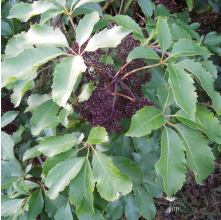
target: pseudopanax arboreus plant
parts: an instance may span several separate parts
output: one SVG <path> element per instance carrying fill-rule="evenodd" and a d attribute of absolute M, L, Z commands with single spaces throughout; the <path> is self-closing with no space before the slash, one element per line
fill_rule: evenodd
<path fill-rule="evenodd" d="M 219 119 L 221 112 L 221 96 L 214 88 L 214 81 L 217 77 L 217 67 L 213 63 L 215 57 L 220 54 L 221 36 L 214 32 L 201 37 L 194 31 L 199 28 L 198 24 L 189 25 L 186 16 L 172 14 L 162 5 L 155 6 L 150 0 L 140 0 L 134 3 L 139 5 L 146 17 L 144 31 L 129 15 L 113 14 L 106 14 L 100 9 L 101 0 L 50 0 L 15 4 L 11 9 L 7 19 L 17 19 L 24 23 L 34 16 L 35 22 L 28 30 L 14 36 L 8 40 L 3 57 L 1 78 L 2 94 L 8 92 L 15 109 L 3 111 L 1 126 L 3 128 L 11 123 L 18 127 L 11 135 L 6 129 L 1 133 L 2 149 L 2 219 L 78 219 L 82 220 L 93 219 L 117 219 L 124 215 L 127 220 L 136 220 L 141 216 L 147 219 L 153 219 L 156 213 L 154 198 L 165 196 L 172 196 L 182 187 L 188 169 L 193 171 L 197 183 L 201 184 L 204 179 L 213 172 L 214 160 L 217 156 L 212 149 L 220 150 L 217 144 L 221 144 L 221 127 Z M 208 95 L 202 99 L 199 95 L 203 90 Z M 73 30 L 72 40 L 65 38 Z"/>

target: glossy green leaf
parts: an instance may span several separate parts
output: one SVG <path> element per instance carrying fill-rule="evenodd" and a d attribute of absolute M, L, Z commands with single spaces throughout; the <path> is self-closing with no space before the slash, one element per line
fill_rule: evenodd
<path fill-rule="evenodd" d="M 211 32 L 207 34 L 203 43 L 207 45 L 209 45 L 213 46 L 221 43 L 221 37 L 218 33 L 214 32 Z"/>
<path fill-rule="evenodd" d="M 19 38 L 17 38 L 17 43 L 18 47 L 22 47 L 26 45 L 30 45 L 43 46 L 47 45 L 47 46 L 66 47 L 68 47 L 68 43 L 65 36 L 60 30 L 61 29 L 52 29 L 54 28 L 47 25 L 34 24 L 36 25 L 32 25 L 30 29 Z"/>
<path fill-rule="evenodd" d="M 103 142 L 107 142 L 108 140 L 108 138 L 107 133 L 105 128 L 98 126 L 96 127 L 91 129 L 87 142 L 87 143 L 92 144 L 99 144 Z"/>
<path fill-rule="evenodd" d="M 81 168 L 85 161 L 85 158 L 82 158 L 78 157 L 80 158 L 69 159 L 56 165 L 52 170 L 50 170 L 45 180 L 45 183 L 46 185 L 49 189 L 46 194 L 46 195 L 50 197 L 50 199 L 56 199 L 57 195 L 58 197 L 59 192 L 63 191 L 64 189 L 70 182 L 79 172 Z"/>
<path fill-rule="evenodd" d="M 158 35 L 158 40 L 161 47 L 162 52 L 164 53 L 170 46 L 172 42 L 171 40 L 171 36 L 170 29 L 168 25 L 167 20 L 160 17 L 159 16 L 156 27 Z"/>
<path fill-rule="evenodd" d="M 24 187 L 18 184 L 19 183 L 14 182 L 13 185 L 13 189 L 14 187 L 15 191 L 22 195 L 28 195 L 29 193 L 29 191 L 24 188 L 22 188 Z"/>
<path fill-rule="evenodd" d="M 113 132 L 112 132 L 108 134 L 108 141 L 106 142 L 102 142 L 104 143 L 98 144 L 96 145 L 96 149 L 102 152 L 109 150 L 113 145 L 116 140 L 118 139 L 119 135 Z"/>
<path fill-rule="evenodd" d="M 132 220 L 139 219 L 139 212 L 137 204 L 133 195 L 131 194 L 129 194 L 125 196 L 125 215 L 127 220 Z"/>
<path fill-rule="evenodd" d="M 42 13 L 41 17 L 40 24 L 44 24 L 46 22 L 50 19 L 52 19 L 58 15 L 63 13 L 65 11 L 62 9 L 50 9 L 48 10 L 43 13 Z"/>
<path fill-rule="evenodd" d="M 211 98 L 212 99 L 212 103 L 218 115 L 221 115 L 221 97 L 219 93 L 214 90 L 214 80 L 212 76 L 209 72 L 207 72 L 205 68 L 203 68 L 201 64 L 192 60 L 184 60 L 176 64 L 184 68 L 193 74 L 198 78 L 201 83 L 202 86 Z"/>
<path fill-rule="evenodd" d="M 161 114 L 160 111 L 155 108 L 151 106 L 147 106 L 138 111 L 137 112 L 132 118 L 132 121 L 130 129 L 126 134 L 126 136 L 136 137 L 140 137 L 145 135 L 151 133 L 152 129 L 156 130 L 157 129 L 164 124 L 164 118 Z"/>
<path fill-rule="evenodd" d="M 36 157 L 42 154 L 39 150 L 38 152 L 38 146 L 34 146 L 36 147 L 33 147 L 29 149 L 24 153 L 23 157 L 23 161 L 24 161 L 31 158 Z"/>
<path fill-rule="evenodd" d="M 54 102 L 55 102 L 60 106 L 62 106 L 68 109 L 71 107 L 66 104 L 73 90 L 75 84 L 80 74 L 85 71 L 87 67 L 86 66 L 81 56 L 74 56 L 76 57 L 65 58 L 67 59 L 62 59 L 62 62 L 57 66 L 55 70 L 53 83 L 52 88 L 52 95 Z"/>
<path fill-rule="evenodd" d="M 214 65 L 212 61 L 206 60 L 208 61 L 203 61 L 199 62 L 202 63 L 203 67 L 207 69 L 208 73 L 209 71 L 211 75 L 212 74 L 214 78 L 217 78 L 217 69 L 215 65 Z"/>
<path fill-rule="evenodd" d="M 1 120 L 1 128 L 2 128 L 11 123 L 17 116 L 19 112 L 17 111 L 10 111 L 6 112 L 6 113 L 2 115 Z"/>
<path fill-rule="evenodd" d="M 176 128 L 179 132 L 180 137 L 183 142 L 186 149 L 186 154 L 187 166 L 194 172 L 195 178 L 197 183 L 202 184 L 202 181 L 213 172 L 214 168 L 214 157 L 210 147 L 207 144 L 207 142 L 205 138 L 201 133 L 201 132 L 194 130 L 182 124 L 175 124 Z"/>
<path fill-rule="evenodd" d="M 90 14 L 84 15 L 86 16 L 82 19 L 80 21 L 77 28 L 76 29 L 76 39 L 80 48 L 89 38 L 92 32 L 94 26 L 99 20 L 99 16 L 98 12 L 95 11 Z"/>
<path fill-rule="evenodd" d="M 68 117 L 69 115 L 70 117 L 73 113 L 73 109 L 72 108 L 69 110 L 68 110 L 64 108 L 64 109 L 61 110 L 58 116 L 58 120 L 60 121 L 63 126 L 67 127 L 69 122 Z"/>
<path fill-rule="evenodd" d="M 3 87 L 8 84 L 16 80 L 17 79 L 26 79 L 29 75 L 30 73 L 36 69 L 41 65 L 49 60 L 61 55 L 65 54 L 64 53 L 63 51 L 57 48 L 47 47 L 39 47 L 41 48 L 36 48 L 24 50 L 15 57 L 10 58 L 6 59 L 5 60 L 2 64 L 2 73 L 1 78 L 2 82 L 1 86 Z"/>
<path fill-rule="evenodd" d="M 183 29 L 181 29 L 181 27 L 174 23 L 170 24 L 169 25 L 172 38 L 172 40 L 177 41 L 181 39 L 187 39 L 191 40 L 191 36 Z"/>
<path fill-rule="evenodd" d="M 51 100 L 49 100 L 47 101 L 42 103 L 36 110 L 30 121 L 32 126 L 31 130 L 33 135 L 37 135 L 44 129 L 57 126 L 59 124 L 58 120 L 56 116 L 59 108 L 59 106 Z"/>
<path fill-rule="evenodd" d="M 85 51 L 94 51 L 98 49 L 99 48 L 103 48 L 116 47 L 126 35 L 127 35 L 132 31 L 122 28 L 124 27 L 118 26 L 116 26 L 111 29 L 105 29 L 98 33 L 93 36 L 90 40 L 85 49 Z"/>
<path fill-rule="evenodd" d="M 54 217 L 55 220 L 62 220 L 60 219 L 65 220 L 73 220 L 73 217 L 69 203 L 70 202 L 68 202 L 64 204 L 57 212 Z"/>
<path fill-rule="evenodd" d="M 175 57 L 192 56 L 200 55 L 204 56 L 209 57 L 211 56 L 211 54 L 208 49 L 204 48 L 206 47 L 199 46 L 195 43 L 194 42 L 187 39 L 180 39 L 178 42 L 174 43 L 174 46 L 171 52 L 170 57 Z"/>
<path fill-rule="evenodd" d="M 77 142 L 77 141 L 76 137 L 70 134 L 66 134 L 62 136 L 54 136 L 46 138 L 41 142 L 40 143 L 37 148 L 38 150 L 39 151 L 45 154 L 45 155 L 49 157 L 53 157 L 53 156 L 61 153 L 71 149 Z"/>
<path fill-rule="evenodd" d="M 12 35 L 13 34 L 13 30 L 10 24 L 7 22 L 3 20 L 1 20 L 1 35 Z"/>
<path fill-rule="evenodd" d="M 81 7 L 76 8 L 73 14 L 73 15 L 84 14 L 89 14 L 93 12 L 93 11 L 97 11 L 102 17 L 102 10 L 100 6 L 99 5 L 99 4 L 92 2 L 88 2 L 90 3 L 84 3 L 86 4 L 79 6 Z"/>
<path fill-rule="evenodd" d="M 12 137 L 4 132 L 1 132 L 1 158 L 4 160 L 15 160 L 14 151 L 13 146 L 14 148 L 14 141 L 10 138 Z"/>
<path fill-rule="evenodd" d="M 74 7 L 74 9 L 76 9 L 80 7 L 82 5 L 86 4 L 87 3 L 98 2 L 105 1 L 103 0 L 80 0 L 82 1 L 78 1 L 78 2 Z"/>
<path fill-rule="evenodd" d="M 21 141 L 22 139 L 22 137 L 21 136 L 25 129 L 24 128 L 21 124 L 17 131 L 13 133 L 11 137 L 14 142 L 15 145 Z"/>
<path fill-rule="evenodd" d="M 141 47 L 137 47 L 132 50 L 129 54 L 127 58 L 127 62 L 128 62 L 134 59 L 138 58 L 142 58 L 151 59 L 160 60 L 160 58 L 158 54 L 151 48 L 146 46 L 139 46 Z"/>
<path fill-rule="evenodd" d="M 22 3 L 24 2 L 14 5 L 14 6 L 10 11 L 10 13 L 8 17 L 9 19 L 14 18 L 16 18 L 21 21 L 24 22 L 28 21 L 28 19 L 35 15 L 41 14 L 42 13 L 50 9 L 55 9 L 57 8 L 55 5 L 45 1 L 36 1 L 31 4 L 29 3 Z"/>
<path fill-rule="evenodd" d="M 150 0 L 138 0 L 138 3 L 142 10 L 145 15 L 147 16 L 147 15 L 151 17 L 153 13 L 153 8 Z"/>
<path fill-rule="evenodd" d="M 173 90 L 169 87 L 170 88 L 161 87 L 157 89 L 157 95 L 160 102 L 163 107 L 167 107 L 171 105 L 175 102 L 174 97 L 172 91 Z"/>
<path fill-rule="evenodd" d="M 169 82 L 172 88 L 173 93 L 177 104 L 183 109 L 184 109 L 187 114 L 193 119 L 195 118 L 196 104 L 197 100 L 197 96 L 195 92 L 195 88 L 193 85 L 193 79 L 181 68 L 175 65 L 168 65 L 169 75 Z"/>
<path fill-rule="evenodd" d="M 126 158 L 122 157 L 113 157 L 113 164 L 117 167 L 120 172 L 128 176 L 132 179 L 133 187 L 134 188 L 138 187 L 140 186 L 142 181 L 143 181 L 143 173 L 140 167 L 130 160 Z"/>
<path fill-rule="evenodd" d="M 80 215 L 78 216 L 79 220 L 104 220 L 104 218 L 102 214 L 96 209 L 95 208 L 95 213 L 94 214 L 89 216 L 87 215 Z"/>
<path fill-rule="evenodd" d="M 43 197 L 40 190 L 38 190 L 34 192 L 31 196 L 28 202 L 29 206 L 29 208 L 27 212 L 27 219 L 33 220 L 36 219 L 36 218 L 41 212 L 43 208 L 44 202 Z"/>
<path fill-rule="evenodd" d="M 96 88 L 96 85 L 95 87 L 91 81 L 88 83 L 83 85 L 81 91 L 80 95 L 78 97 L 78 102 L 82 102 L 88 100 L 90 97 L 92 93 Z"/>
<path fill-rule="evenodd" d="M 70 200 L 76 207 L 77 205 L 76 214 L 78 215 L 82 214 L 91 215 L 94 213 L 93 200 L 93 193 L 95 185 L 95 180 L 94 175 L 89 162 L 90 161 L 86 160 L 80 171 L 75 178 L 71 181 L 70 186 Z"/>
<path fill-rule="evenodd" d="M 188 126 L 194 129 L 202 131 L 210 138 L 214 140 L 216 143 L 221 144 L 221 126 L 219 120 L 215 117 L 213 112 L 210 111 L 210 110 L 203 106 L 198 105 L 197 108 L 195 121 L 192 121 L 188 115 L 182 110 L 178 111 L 176 114 L 176 118 L 183 123 Z"/>
<path fill-rule="evenodd" d="M 182 142 L 176 132 L 169 128 L 165 127 L 162 134 L 161 139 L 161 155 L 160 159 L 156 165 L 155 167 L 158 174 L 160 174 L 163 178 L 164 182 L 164 186 L 168 196 L 172 196 L 174 194 L 180 189 L 185 181 L 186 165 L 185 167 L 186 163 L 184 152 L 185 149 Z"/>
<path fill-rule="evenodd" d="M 118 193 L 122 193 L 124 195 L 128 193 L 132 190 L 132 184 L 131 180 L 128 176 L 123 174 L 114 166 L 112 161 L 111 158 L 104 154 L 98 151 L 94 151 L 93 160 L 93 170 L 95 174 L 95 179 L 97 183 L 96 186 L 102 198 L 103 198 L 109 201 L 113 201 L 119 198 L 120 194 Z M 107 181 L 108 183 L 108 188 L 107 185 Z"/>
<path fill-rule="evenodd" d="M 186 0 L 187 5 L 188 7 L 188 11 L 191 11 L 193 8 L 193 0 Z"/>
<path fill-rule="evenodd" d="M 170 12 L 168 10 L 163 4 L 160 4 L 156 6 L 154 11 L 154 15 L 156 18 L 160 16 L 166 16 L 164 17 L 170 16 Z"/>
<path fill-rule="evenodd" d="M 147 193 L 143 187 L 140 187 L 134 190 L 135 194 L 136 203 L 137 203 L 140 215 L 141 215 L 145 218 L 149 220 L 153 219 L 156 213 L 156 207 L 155 207 L 153 198 Z"/>

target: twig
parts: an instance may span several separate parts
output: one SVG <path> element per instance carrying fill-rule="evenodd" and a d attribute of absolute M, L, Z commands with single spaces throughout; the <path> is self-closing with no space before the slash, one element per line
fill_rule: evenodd
<path fill-rule="evenodd" d="M 121 0 L 121 5 L 120 6 L 119 13 L 120 15 L 123 7 L 124 0 Z"/>
<path fill-rule="evenodd" d="M 214 110 L 214 107 L 206 103 L 197 102 L 199 103 L 197 104 L 203 105 Z"/>
<path fill-rule="evenodd" d="M 65 14 L 69 17 L 69 21 L 70 20 L 75 33 L 76 33 L 76 28 L 73 22 L 71 15 L 68 13 Z"/>
<path fill-rule="evenodd" d="M 164 121 L 170 125 L 175 128 L 175 125 L 166 120 Z"/>
<path fill-rule="evenodd" d="M 126 98 L 132 101 L 136 101 L 130 97 L 123 94 L 117 93 L 116 94 L 117 96 L 121 96 Z M 114 95 L 114 93 L 110 93 L 113 95 Z"/>

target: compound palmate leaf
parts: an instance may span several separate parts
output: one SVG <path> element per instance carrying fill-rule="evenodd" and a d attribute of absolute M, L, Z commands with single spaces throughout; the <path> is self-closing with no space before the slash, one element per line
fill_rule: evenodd
<path fill-rule="evenodd" d="M 186 169 L 185 165 L 186 163 L 184 152 L 185 148 L 184 149 L 183 143 L 180 139 L 177 133 L 171 129 L 167 127 L 165 127 L 162 133 L 161 142 L 161 155 L 160 159 L 155 166 L 157 173 L 161 175 L 163 177 L 165 189 L 167 193 L 168 196 L 172 196 L 174 194 L 180 189 L 185 181 L 185 177 Z"/>
<path fill-rule="evenodd" d="M 53 83 L 52 88 L 52 96 L 54 101 L 60 106 L 62 106 L 68 109 L 70 107 L 66 104 L 73 90 L 75 84 L 80 74 L 85 71 L 87 67 L 86 66 L 83 59 L 79 56 L 74 56 L 76 57 L 65 58 L 67 59 L 62 59 L 62 62 L 57 66 L 55 70 Z"/>
<path fill-rule="evenodd" d="M 81 168 L 85 161 L 85 158 L 79 157 L 78 158 L 70 159 L 67 160 L 58 164 L 51 170 L 49 172 L 46 178 L 45 183 L 49 190 L 46 194 L 49 198 L 54 200 L 58 196 L 59 192 L 63 191 L 64 189 L 70 182 L 79 172 Z"/>
<path fill-rule="evenodd" d="M 150 133 L 152 129 L 157 129 L 164 124 L 164 118 L 161 114 L 160 111 L 155 108 L 151 106 L 146 106 L 140 110 L 132 117 L 132 121 L 130 129 L 127 133 L 126 136 L 136 137 L 140 137 Z"/>
<path fill-rule="evenodd" d="M 109 201 L 113 201 L 119 198 L 121 192 L 124 196 L 132 190 L 132 184 L 131 180 L 128 176 L 123 174 L 114 166 L 112 161 L 111 158 L 104 154 L 100 152 L 95 150 L 94 152 L 92 165 L 93 163 L 93 170 L 95 174 L 95 180 L 97 183 L 96 188 L 97 186 L 98 191 L 103 198 Z"/>
<path fill-rule="evenodd" d="M 213 172 L 214 166 L 214 162 L 213 164 L 214 157 L 210 147 L 208 146 L 204 136 L 198 131 L 192 129 L 182 124 L 176 124 L 175 126 L 179 132 L 181 140 L 182 140 L 186 149 L 187 161 L 187 166 L 194 172 L 196 180 L 199 184 L 202 184 L 202 181 L 209 175 Z"/>

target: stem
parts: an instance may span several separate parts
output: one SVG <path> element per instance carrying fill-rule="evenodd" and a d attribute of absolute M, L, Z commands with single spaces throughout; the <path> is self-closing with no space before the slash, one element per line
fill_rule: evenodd
<path fill-rule="evenodd" d="M 120 69 L 116 74 L 115 77 L 117 77 L 120 72 L 127 66 L 132 62 L 132 60 L 128 62 L 122 67 Z"/>
<path fill-rule="evenodd" d="M 164 121 L 173 127 L 176 128 L 175 125 L 166 120 Z"/>
<path fill-rule="evenodd" d="M 130 97 L 123 94 L 117 93 L 116 94 L 117 96 L 121 96 L 126 98 L 132 101 L 136 101 Z M 110 93 L 113 95 L 114 95 L 114 93 Z"/>
<path fill-rule="evenodd" d="M 126 13 L 132 2 L 132 0 L 128 0 L 125 5 L 123 12 L 123 14 L 127 14 Z"/>
<path fill-rule="evenodd" d="M 110 82 L 106 87 L 105 90 L 107 90 L 111 87 L 110 86 L 115 82 L 114 81 Z"/>
<path fill-rule="evenodd" d="M 176 117 L 176 115 L 165 115 L 164 117 L 166 118 L 167 117 Z"/>
<path fill-rule="evenodd" d="M 69 19 L 70 20 L 75 33 L 76 33 L 76 28 L 73 22 L 71 15 L 68 13 L 65 14 L 68 15 Z"/>
<path fill-rule="evenodd" d="M 117 88 L 117 84 L 115 84 L 114 98 L 113 103 L 112 110 L 114 110 L 116 100 Z M 111 116 L 113 112 L 114 111 L 112 111 Z"/>
<path fill-rule="evenodd" d="M 121 0 L 121 6 L 120 4 L 119 14 L 121 14 L 122 9 L 124 1 L 125 0 Z"/>
<path fill-rule="evenodd" d="M 120 81 L 120 82 L 129 92 L 132 96 L 135 101 L 136 99 L 134 95 L 127 85 L 124 83 Z"/>
<path fill-rule="evenodd" d="M 198 102 L 198 104 L 203 105 L 214 110 L 213 106 L 209 105 L 210 104 Z"/>

